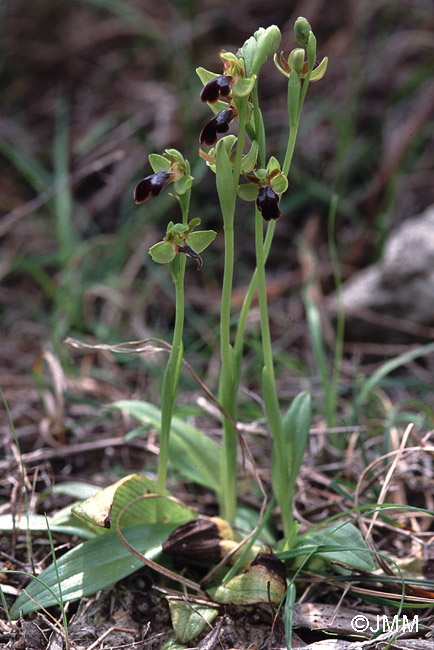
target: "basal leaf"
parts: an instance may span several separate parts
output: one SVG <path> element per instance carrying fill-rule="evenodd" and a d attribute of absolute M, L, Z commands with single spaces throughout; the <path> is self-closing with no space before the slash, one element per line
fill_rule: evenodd
<path fill-rule="evenodd" d="M 318 544 L 318 549 L 314 552 L 315 557 L 319 557 L 323 559 L 327 562 L 338 561 L 348 565 L 353 569 L 365 571 L 374 571 L 375 565 L 372 556 L 360 532 L 354 525 L 349 522 L 336 522 L 329 526 L 325 526 L 303 536 L 300 544 L 296 547 L 301 549 L 306 545 Z M 322 545 L 329 547 L 332 545 L 336 547 L 336 550 L 321 550 Z"/>
<path fill-rule="evenodd" d="M 169 457 L 172 464 L 183 476 L 218 493 L 220 485 L 220 448 L 202 432 L 195 427 L 174 416 L 172 419 L 169 446 Z M 161 411 L 156 406 L 145 401 L 125 401 L 115 402 L 112 406 L 126 411 L 141 422 L 146 424 L 150 424 L 159 430 L 161 421 Z"/>
<path fill-rule="evenodd" d="M 117 582 L 143 566 L 140 560 L 131 555 L 119 539 L 115 531 L 111 531 L 104 535 L 84 542 L 57 559 L 57 567 L 61 583 L 63 602 L 71 601 L 92 594 Z M 150 558 L 156 556 L 160 551 L 160 546 L 177 524 L 172 522 L 163 524 L 142 524 L 122 529 L 124 536 L 135 549 Z M 14 604 L 10 611 L 11 618 L 17 619 L 22 609 L 24 615 L 36 610 L 41 606 L 46 607 L 57 604 L 56 600 L 44 586 L 36 581 L 32 581 L 26 588 L 27 595 L 23 592 Z M 53 564 L 38 576 L 58 597 L 59 593 L 56 573 Z"/>

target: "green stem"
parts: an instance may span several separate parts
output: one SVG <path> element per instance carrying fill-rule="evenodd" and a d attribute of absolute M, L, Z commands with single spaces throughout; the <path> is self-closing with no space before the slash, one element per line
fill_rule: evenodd
<path fill-rule="evenodd" d="M 232 187 L 219 187 L 219 196 L 222 209 L 223 219 L 225 252 L 220 321 L 221 367 L 219 394 L 221 404 L 234 421 L 236 421 L 236 393 L 234 359 L 230 335 L 231 313 L 231 302 L 234 266 L 234 225 L 236 190 L 239 180 L 244 142 L 244 133 L 247 115 L 247 103 L 244 99 L 238 106 L 238 135 L 237 146 L 232 175 Z M 223 417 L 223 439 L 222 443 L 223 451 L 221 463 L 221 487 L 219 497 L 219 503 L 221 516 L 228 521 L 235 521 L 237 489 L 236 485 L 237 463 L 237 436 L 231 424 L 227 419 Z M 231 197 L 230 209 L 223 208 L 222 192 Z"/>
<path fill-rule="evenodd" d="M 169 456 L 169 449 L 170 431 L 177 390 L 183 355 L 183 345 L 182 341 L 184 322 L 184 283 L 186 260 L 185 255 L 178 255 L 170 265 L 171 276 L 175 286 L 175 303 L 176 307 L 174 331 L 171 350 L 164 374 L 162 387 L 161 414 L 157 483 L 157 494 L 164 494 L 166 490 L 168 460 Z M 182 222 L 186 225 L 188 218 L 190 195 L 190 190 L 179 197 L 182 214 Z M 163 515 L 163 502 L 159 499 L 158 512 L 159 520 Z"/>

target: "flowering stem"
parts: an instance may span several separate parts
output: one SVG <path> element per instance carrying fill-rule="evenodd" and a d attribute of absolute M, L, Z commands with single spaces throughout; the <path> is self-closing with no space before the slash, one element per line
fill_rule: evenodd
<path fill-rule="evenodd" d="M 175 286 L 176 304 L 175 324 L 170 355 L 164 374 L 162 387 L 161 414 L 157 483 L 157 494 L 164 494 L 166 489 L 168 459 L 169 455 L 169 444 L 171 424 L 183 355 L 183 345 L 182 341 L 184 321 L 184 281 L 186 261 L 186 256 L 178 255 L 170 264 L 171 276 Z M 182 223 L 187 224 L 190 198 L 190 189 L 184 195 L 180 195 L 179 199 L 182 212 Z M 159 513 L 159 519 L 163 514 L 163 502 L 161 502 L 162 509 Z"/>
<path fill-rule="evenodd" d="M 244 141 L 244 132 L 247 114 L 247 106 L 246 101 L 240 101 L 238 108 L 238 134 L 237 149 L 233 168 L 230 167 L 229 159 L 221 147 L 218 154 L 216 170 L 217 179 L 217 186 L 223 219 L 225 251 L 224 268 L 220 319 L 221 371 L 219 387 L 219 395 L 221 404 L 234 421 L 236 420 L 236 396 L 237 390 L 233 351 L 230 339 L 231 301 L 234 266 L 234 224 L 236 189 L 239 179 Z M 221 463 L 221 487 L 219 497 L 220 512 L 223 518 L 229 521 L 235 521 L 237 489 L 236 485 L 237 463 L 237 437 L 231 423 L 223 417 L 223 451 Z"/>

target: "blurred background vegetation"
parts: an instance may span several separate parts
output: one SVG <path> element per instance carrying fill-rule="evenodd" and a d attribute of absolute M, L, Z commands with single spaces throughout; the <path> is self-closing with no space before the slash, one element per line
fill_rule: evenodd
<path fill-rule="evenodd" d="M 139 373 L 130 358 L 116 358 L 125 371 L 119 373 L 110 357 L 86 357 L 73 361 L 62 342 L 67 335 L 102 344 L 158 336 L 169 339 L 174 310 L 172 287 L 166 267 L 153 264 L 146 250 L 163 236 L 168 220 L 179 220 L 179 208 L 167 192 L 144 206 L 135 207 L 131 194 L 137 181 L 150 173 L 147 154 L 175 146 L 190 160 L 195 178 L 191 214 L 219 233 L 214 245 L 207 251 L 200 274 L 191 263 L 187 272 L 186 357 L 215 388 L 220 280 L 222 267 L 222 234 L 213 177 L 198 155 L 198 135 L 210 112 L 199 100 L 201 85 L 194 69 L 199 66 L 220 72 L 219 50 L 236 51 L 257 28 L 276 23 L 283 33 L 281 48 L 287 55 L 294 46 L 293 24 L 298 15 L 307 17 L 317 38 L 319 58 L 330 57 L 326 78 L 310 86 L 293 164 L 269 263 L 271 318 L 283 395 L 291 396 L 303 388 L 303 378 L 316 375 L 299 291 L 303 277 L 303 251 L 307 245 L 316 269 L 318 302 L 335 291 L 327 237 L 327 221 L 332 193 L 339 195 L 335 234 L 343 279 L 381 257 L 383 244 L 389 230 L 434 202 L 434 38 L 434 3 L 430 0 L 237 0 L 160 0 L 57 0 L 4 0 L 1 5 L 0 146 L 1 321 L 0 362 L 5 393 L 14 408 L 14 418 L 24 426 L 36 426 L 34 376 L 52 353 L 69 373 L 79 372 L 83 392 L 104 401 L 134 394 L 159 399 L 152 377 L 160 373 L 161 360 Z M 261 96 L 269 153 L 281 158 L 286 142 L 286 81 L 269 61 L 262 70 Z M 254 266 L 253 217 L 250 204 L 239 203 L 234 308 L 242 298 Z M 257 334 L 258 318 L 253 310 L 249 330 L 245 383 L 255 388 L 260 361 Z M 363 348 L 348 340 L 346 349 L 348 389 L 355 361 L 363 363 Z M 54 363 L 48 364 L 55 385 L 61 371 Z M 333 334 L 326 339 L 333 349 Z"/>

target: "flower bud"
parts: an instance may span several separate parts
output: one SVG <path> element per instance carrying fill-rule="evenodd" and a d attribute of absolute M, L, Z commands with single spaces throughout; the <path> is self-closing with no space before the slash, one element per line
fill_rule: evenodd
<path fill-rule="evenodd" d="M 306 18 L 302 17 L 298 17 L 294 25 L 294 30 L 295 38 L 298 44 L 302 46 L 306 46 L 308 42 L 309 34 L 312 30 L 310 25 Z"/>
<path fill-rule="evenodd" d="M 300 77 L 303 73 L 304 59 L 305 55 L 305 51 L 301 48 L 297 48 L 292 50 L 288 58 L 288 63 L 290 70 L 294 70 Z"/>

